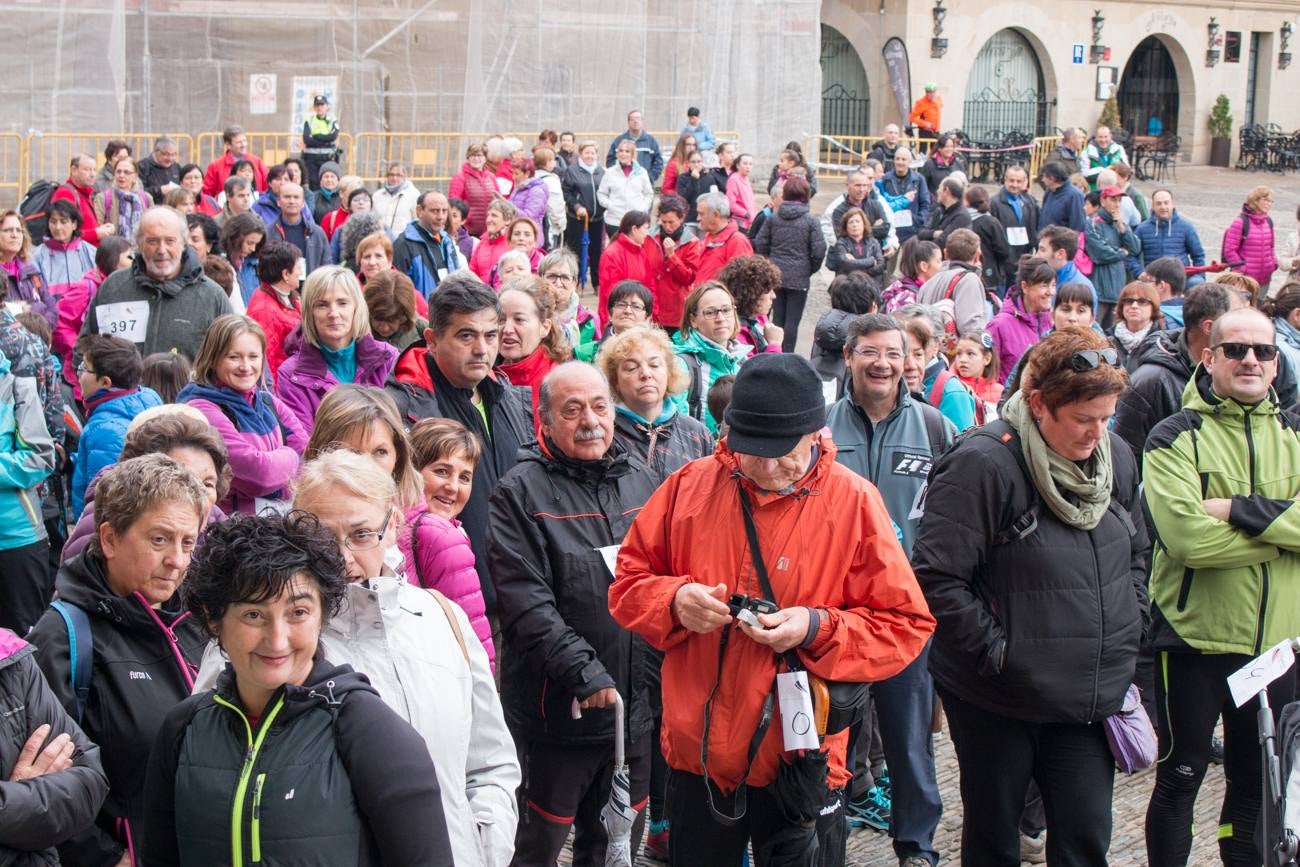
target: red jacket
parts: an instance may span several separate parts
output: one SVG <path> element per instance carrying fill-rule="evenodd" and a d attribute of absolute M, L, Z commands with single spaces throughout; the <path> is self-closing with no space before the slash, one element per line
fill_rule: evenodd
<path fill-rule="evenodd" d="M 687 229 L 672 254 L 663 254 L 663 236 L 658 234 L 652 237 L 661 252 L 661 262 L 654 289 L 654 306 L 652 320 L 666 328 L 679 328 L 684 311 L 685 300 L 693 287 L 703 245 Z"/>
<path fill-rule="evenodd" d="M 715 235 L 706 235 L 700 240 L 701 247 L 694 285 L 698 285 L 712 279 L 730 260 L 742 256 L 752 255 L 754 251 L 750 242 L 734 221 L 729 221 L 726 227 Z"/>
<path fill-rule="evenodd" d="M 608 320 L 607 300 L 612 289 L 618 282 L 629 279 L 639 281 L 655 296 L 656 284 L 662 261 L 662 255 L 659 245 L 649 238 L 639 247 L 632 242 L 628 236 L 619 233 L 605 248 L 601 256 L 599 271 L 600 284 L 596 312 L 600 330 Z"/>
<path fill-rule="evenodd" d="M 822 432 L 817 460 L 793 496 L 763 492 L 744 482 L 754 503 L 754 517 L 777 603 L 783 607 L 807 606 L 819 609 L 820 623 L 811 644 L 796 651 L 807 670 L 829 681 L 875 682 L 895 675 L 918 657 L 936 626 L 879 493 L 870 483 L 835 462 L 835 444 Z M 609 595 L 610 613 L 621 626 L 638 633 L 664 653 L 662 668 L 662 745 L 668 766 L 700 775 L 704 709 L 715 686 L 722 629 L 704 634 L 687 631 L 674 617 L 672 603 L 684 584 L 726 585 L 727 592 L 763 596 L 753 571 L 739 502 L 736 459 L 724 441 L 712 457 L 693 461 L 667 479 L 645 505 L 623 541 Z M 748 746 L 777 670 L 774 654 L 733 627 L 712 704 L 708 775 L 726 792 L 735 788 L 745 773 Z M 774 719 L 756 756 L 748 783 L 759 788 L 773 781 L 782 747 L 779 719 Z M 852 777 L 845 767 L 847 731 L 827 738 L 830 789 L 842 787 Z"/>
<path fill-rule="evenodd" d="M 499 260 L 511 247 L 509 239 L 504 231 L 495 239 L 490 239 L 486 233 L 483 234 L 470 259 L 470 269 L 484 282 L 496 288 L 498 283 L 493 272 Z"/>
<path fill-rule="evenodd" d="M 51 197 L 51 201 L 62 200 L 72 202 L 79 207 L 82 217 L 82 226 L 81 237 L 90 244 L 98 246 L 100 239 L 97 229 L 100 224 L 94 210 L 93 201 L 95 192 L 92 186 L 79 187 L 69 178 L 55 190 Z M 34 243 L 39 243 L 41 239 L 33 239 Z"/>
<path fill-rule="evenodd" d="M 266 176 L 266 168 L 260 159 L 251 153 L 247 153 L 241 157 L 235 158 L 227 149 L 223 156 L 211 162 L 206 168 L 202 191 L 207 195 L 215 197 L 221 193 L 235 163 L 241 160 L 249 161 L 254 169 L 254 183 L 256 190 L 263 191 L 267 190 Z"/>
<path fill-rule="evenodd" d="M 486 170 L 474 170 L 467 161 L 451 180 L 448 192 L 449 198 L 458 198 L 469 204 L 469 214 L 464 223 L 466 229 L 474 236 L 479 236 L 486 230 L 485 217 L 488 206 L 497 195 L 498 190 L 494 175 Z"/>
<path fill-rule="evenodd" d="M 332 241 L 334 234 L 347 222 L 351 212 L 347 209 L 345 205 L 325 215 L 320 224 L 322 229 L 325 233 L 327 239 Z"/>
<path fill-rule="evenodd" d="M 288 355 L 284 344 L 287 337 L 301 322 L 301 306 L 298 297 L 292 297 L 293 309 L 286 308 L 278 298 L 275 290 L 263 282 L 250 298 L 247 307 L 247 315 L 261 325 L 266 335 L 266 367 L 272 381 Z"/>

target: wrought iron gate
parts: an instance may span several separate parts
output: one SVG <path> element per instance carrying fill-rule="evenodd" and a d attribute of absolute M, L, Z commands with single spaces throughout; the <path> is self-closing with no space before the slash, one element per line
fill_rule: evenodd
<path fill-rule="evenodd" d="M 1041 66 L 1033 47 L 1022 35 L 1011 29 L 1004 29 L 993 35 L 979 52 L 969 78 L 965 96 L 963 129 L 972 141 L 987 140 L 1009 132 L 1017 132 L 1032 136 L 1047 135 L 1056 101 L 1046 97 Z"/>

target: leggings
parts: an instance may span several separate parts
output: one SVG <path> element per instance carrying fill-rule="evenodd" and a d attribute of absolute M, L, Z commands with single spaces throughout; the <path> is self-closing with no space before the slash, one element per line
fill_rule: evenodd
<path fill-rule="evenodd" d="M 1225 792 L 1218 833 L 1221 860 L 1226 865 L 1260 865 L 1262 858 L 1253 839 L 1262 801 L 1261 754 L 1257 730 L 1257 698 L 1238 709 L 1231 699 L 1225 678 L 1251 659 L 1241 654 L 1160 653 L 1156 658 L 1157 725 L 1159 752 L 1156 781 L 1146 816 L 1148 863 L 1158 865 L 1186 865 L 1191 849 L 1194 802 L 1208 765 L 1211 737 L 1218 716 L 1223 715 Z M 1268 688 L 1269 698 L 1275 721 L 1284 705 L 1296 697 L 1296 670 L 1294 666 Z"/>
<path fill-rule="evenodd" d="M 794 351 L 798 337 L 798 330 L 807 298 L 808 290 L 787 289 L 781 288 L 777 293 L 773 310 L 773 318 L 776 324 L 784 330 L 784 336 L 782 342 L 782 352 L 789 353 Z"/>

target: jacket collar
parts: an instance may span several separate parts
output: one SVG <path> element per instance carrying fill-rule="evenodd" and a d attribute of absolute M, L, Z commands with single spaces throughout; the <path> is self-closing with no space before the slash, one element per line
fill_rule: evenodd
<path fill-rule="evenodd" d="M 784 493 L 761 490 L 746 478 L 741 472 L 736 453 L 730 449 L 727 438 L 723 438 L 714 453 L 713 459 L 719 462 L 730 477 L 739 480 L 759 508 L 786 498 L 801 499 L 820 491 L 835 462 L 836 447 L 827 430 L 823 429 L 816 438 L 817 455 L 810 469 L 789 492 Z"/>

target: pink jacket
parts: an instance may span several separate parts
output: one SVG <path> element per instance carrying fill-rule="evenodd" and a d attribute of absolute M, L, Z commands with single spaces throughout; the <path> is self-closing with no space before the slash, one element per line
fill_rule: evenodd
<path fill-rule="evenodd" d="M 186 401 L 203 414 L 226 445 L 233 477 L 229 494 L 219 505 L 226 514 L 236 513 L 256 514 L 258 498 L 288 497 L 291 484 L 298 474 L 301 455 L 309 440 L 293 410 L 277 397 L 272 396 L 273 409 L 283 429 L 288 431 L 287 443 L 280 429 L 264 435 L 239 431 L 219 406 L 205 399 Z"/>
<path fill-rule="evenodd" d="M 412 584 L 437 590 L 464 610 L 495 672 L 495 652 L 474 556 L 468 537 L 458 520 L 447 520 L 428 511 L 426 505 L 422 502 L 406 512 L 406 527 L 397 540 L 406 561 L 406 575 Z"/>
<path fill-rule="evenodd" d="M 504 231 L 493 240 L 485 233 L 481 238 L 470 259 L 470 269 L 484 282 L 496 287 L 494 270 L 499 260 L 511 247 L 509 239 Z"/>
<path fill-rule="evenodd" d="M 81 281 L 72 285 L 57 301 L 58 321 L 53 331 L 52 350 L 62 361 L 64 378 L 75 387 L 77 383 L 77 375 L 72 361 L 74 348 L 84 321 L 86 311 L 106 276 L 97 268 L 92 268 Z"/>
<path fill-rule="evenodd" d="M 744 228 L 748 228 L 756 215 L 757 211 L 753 189 L 749 179 L 738 172 L 734 172 L 728 179 L 726 187 L 726 194 L 732 217 Z"/>
<path fill-rule="evenodd" d="M 1024 310 L 1022 297 L 1019 288 L 1009 290 L 1006 301 L 1001 309 L 988 324 L 987 331 L 993 339 L 999 359 L 999 378 L 1006 382 L 1026 351 L 1052 330 L 1051 311 L 1031 314 Z"/>
<path fill-rule="evenodd" d="M 1243 210 L 1225 232 L 1223 247 L 1223 262 L 1246 262 L 1243 267 L 1235 269 L 1257 280 L 1265 293 L 1278 264 L 1275 250 L 1274 226 L 1266 215 Z M 1250 220 L 1246 238 L 1242 239 L 1242 220 Z"/>

